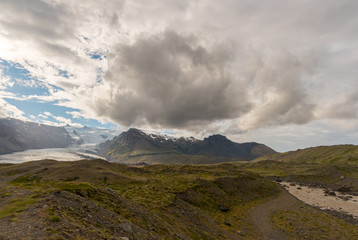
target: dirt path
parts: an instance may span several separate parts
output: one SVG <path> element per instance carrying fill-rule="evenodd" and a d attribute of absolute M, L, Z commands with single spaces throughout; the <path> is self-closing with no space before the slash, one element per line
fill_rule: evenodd
<path fill-rule="evenodd" d="M 252 209 L 249 216 L 251 221 L 252 221 L 260 233 L 264 235 L 266 240 L 286 240 L 290 239 L 283 233 L 274 229 L 273 224 L 271 218 L 273 211 L 278 210 L 286 209 L 290 209 L 298 200 L 296 199 L 286 191 L 282 190 L 280 194 L 275 198 L 271 199 L 268 201 Z"/>

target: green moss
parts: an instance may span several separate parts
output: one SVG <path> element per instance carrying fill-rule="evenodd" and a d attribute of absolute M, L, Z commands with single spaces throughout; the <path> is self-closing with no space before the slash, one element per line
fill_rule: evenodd
<path fill-rule="evenodd" d="M 33 198 L 33 196 L 29 196 L 24 198 L 19 199 L 15 199 L 10 201 L 1 209 L 0 210 L 0 219 L 6 217 L 10 216 L 14 216 L 19 213 L 27 209 L 28 205 L 32 204 L 36 202 L 36 199 Z"/>
<path fill-rule="evenodd" d="M 358 233 L 358 227 L 320 211 L 313 209 L 302 204 L 301 203 L 298 207 L 292 210 L 281 210 L 273 212 L 272 218 L 274 225 L 279 229 L 287 233 L 288 236 L 293 239 L 357 239 Z"/>
<path fill-rule="evenodd" d="M 40 182 L 41 178 L 41 177 L 36 176 L 32 176 L 24 175 L 25 176 L 21 176 L 17 178 L 12 181 L 14 183 L 29 183 L 36 182 L 36 183 Z"/>
<path fill-rule="evenodd" d="M 5 197 L 10 196 L 10 193 L 4 193 L 3 192 L 2 197 Z"/>
<path fill-rule="evenodd" d="M 96 188 L 89 183 L 84 182 L 82 183 L 70 183 L 64 182 L 66 183 L 61 183 L 55 184 L 59 189 L 73 193 L 79 195 L 83 197 L 90 197 L 96 195 L 98 191 Z"/>
<path fill-rule="evenodd" d="M 49 219 L 50 222 L 59 222 L 59 217 L 57 216 L 51 216 Z"/>

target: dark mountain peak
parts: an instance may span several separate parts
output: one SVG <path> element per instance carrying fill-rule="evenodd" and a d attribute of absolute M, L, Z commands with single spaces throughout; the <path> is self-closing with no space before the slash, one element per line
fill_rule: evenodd
<path fill-rule="evenodd" d="M 127 133 L 131 134 L 132 133 L 137 133 L 144 134 L 144 132 L 136 128 L 129 128 L 127 131 Z"/>
<path fill-rule="evenodd" d="M 147 138 L 148 136 L 147 134 L 140 130 L 136 128 L 132 128 L 128 129 L 125 133 L 124 131 L 120 136 L 122 136 L 128 138 L 137 138 L 135 139 L 142 138 Z"/>
<path fill-rule="evenodd" d="M 113 139 L 114 143 L 115 144 L 119 144 L 123 146 L 126 146 L 120 151 L 129 150 L 127 149 L 134 150 L 147 150 L 153 148 L 155 144 L 151 137 L 142 131 L 138 129 L 134 128 L 130 128 L 125 132 L 123 132 L 118 136 Z M 113 144 L 109 141 L 104 144 L 99 147 L 101 147 L 105 146 L 108 144 Z"/>
<path fill-rule="evenodd" d="M 227 141 L 231 141 L 225 137 L 227 136 L 224 136 L 219 134 L 215 134 L 213 135 L 212 135 L 204 139 L 204 141 L 213 142 Z"/>

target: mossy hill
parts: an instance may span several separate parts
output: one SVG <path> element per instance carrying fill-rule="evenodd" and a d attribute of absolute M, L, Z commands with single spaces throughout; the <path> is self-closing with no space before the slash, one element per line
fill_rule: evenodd
<path fill-rule="evenodd" d="M 308 163 L 318 163 L 337 164 L 341 163 L 346 164 L 358 165 L 358 146 L 352 145 L 336 145 L 332 146 L 322 146 L 314 147 L 281 153 L 277 153 L 264 156 L 258 158 L 254 161 L 271 160 L 285 162 Z"/>
<path fill-rule="evenodd" d="M 242 169 L 241 165 L 233 164 L 203 165 L 153 165 L 142 167 L 128 166 L 101 160 L 86 160 L 71 162 L 61 162 L 47 160 L 14 165 L 8 164 L 0 165 L 0 239 L 144 239 L 265 239 L 265 232 L 260 232 L 259 223 L 251 217 L 252 209 L 269 200 L 274 199 L 281 195 L 283 190 L 275 183 L 256 174 Z M 358 233 L 358 227 L 302 204 L 298 204 L 296 199 L 289 197 L 293 207 L 288 210 L 284 209 L 275 212 L 274 218 L 275 226 L 284 233 L 297 238 L 303 236 L 309 239 L 329 239 L 324 236 L 343 236 L 353 240 Z M 292 216 L 303 221 L 301 225 L 295 226 L 295 231 L 291 231 L 290 227 L 294 222 Z M 309 216 L 309 212 L 318 214 Z M 322 234 L 317 236 L 323 228 Z"/>
<path fill-rule="evenodd" d="M 252 163 L 246 164 L 242 164 L 241 167 L 259 174 L 263 176 L 278 177 L 284 180 L 298 182 L 307 185 L 324 187 L 333 190 L 337 190 L 341 189 L 354 194 L 358 194 L 358 146 L 350 145 L 338 145 L 334 146 L 321 146 L 283 153 L 279 153 L 265 156 L 255 159 Z"/>

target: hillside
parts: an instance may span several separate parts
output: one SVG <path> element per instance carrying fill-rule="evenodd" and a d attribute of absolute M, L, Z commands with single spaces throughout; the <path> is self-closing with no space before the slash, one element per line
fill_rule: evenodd
<path fill-rule="evenodd" d="M 258 157 L 255 161 L 269 160 L 285 162 L 310 163 L 331 163 L 358 164 L 358 146 L 352 145 L 337 145 L 333 146 L 322 146 L 314 147 L 293 151 L 282 153 L 272 154 L 268 156 Z"/>
<path fill-rule="evenodd" d="M 34 123 L 32 122 L 27 122 L 15 119 L 7 118 L 5 119 L 0 119 L 0 154 L 8 153 L 30 149 L 53 148 L 62 148 L 67 147 L 72 144 L 73 140 L 67 132 L 63 127 L 57 127 Z"/>
<path fill-rule="evenodd" d="M 316 186 L 323 187 L 330 190 L 336 190 L 343 189 L 347 192 L 358 195 L 358 146 L 350 145 L 338 145 L 334 146 L 325 146 L 313 147 L 290 152 L 273 154 L 257 158 L 252 162 L 248 164 L 242 164 L 241 166 L 246 169 L 257 173 L 264 176 L 279 178 L 288 181 L 295 182 L 310 186 Z"/>
<path fill-rule="evenodd" d="M 120 240 L 131 239 L 184 239 L 271 239 L 278 236 L 282 239 L 288 239 L 288 236 L 297 239 L 357 239 L 358 227 L 302 203 L 285 192 L 276 184 L 256 174 L 245 171 L 238 166 L 227 164 L 201 166 L 187 165 L 154 165 L 143 167 L 126 166 L 101 160 L 86 160 L 71 162 L 60 162 L 47 160 L 13 165 L 0 165 L 0 239 L 115 239 Z"/>
<path fill-rule="evenodd" d="M 175 138 L 152 134 L 147 134 L 137 129 L 132 128 L 109 141 L 100 145 L 100 153 L 108 159 L 112 161 L 124 163 L 141 163 L 139 162 L 154 163 L 179 164 L 186 163 L 216 163 L 241 160 L 247 161 L 263 155 L 275 153 L 275 151 L 265 145 L 256 143 L 244 143 L 240 144 L 231 141 L 224 136 L 220 135 L 213 135 L 203 140 L 199 140 L 192 137 L 188 138 Z"/>

